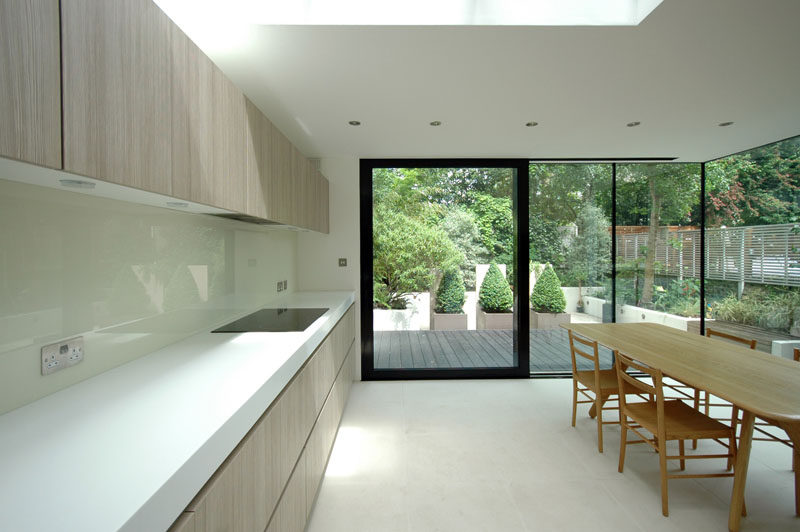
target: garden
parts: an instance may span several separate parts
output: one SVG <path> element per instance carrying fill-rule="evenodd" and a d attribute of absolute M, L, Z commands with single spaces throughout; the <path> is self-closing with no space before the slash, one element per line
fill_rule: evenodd
<path fill-rule="evenodd" d="M 700 298 L 701 213 L 699 164 L 530 164 L 529 217 L 530 268 L 532 323 L 538 314 L 567 314 L 569 319 L 609 322 L 614 311 L 617 321 L 653 321 L 685 329 L 695 326 L 702 312 L 707 319 L 752 326 L 781 335 L 797 335 L 800 316 L 800 141 L 794 139 L 706 163 L 705 239 L 706 270 L 705 301 Z M 510 327 L 500 315 L 510 313 L 515 281 L 511 170 L 491 168 L 385 168 L 373 172 L 373 309 L 404 311 L 409 317 L 387 327 L 414 329 L 438 328 L 433 322 L 438 315 L 446 315 L 438 329 Z M 612 305 L 612 216 L 615 212 L 616 235 L 616 305 Z M 612 209 L 612 176 L 616 173 L 615 204 Z"/>

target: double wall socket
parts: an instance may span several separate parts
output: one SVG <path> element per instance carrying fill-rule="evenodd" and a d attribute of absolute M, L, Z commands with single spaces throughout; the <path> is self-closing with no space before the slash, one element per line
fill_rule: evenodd
<path fill-rule="evenodd" d="M 282 281 L 278 281 L 277 284 L 277 291 L 280 292 L 288 289 L 288 283 L 287 279 Z"/>
<path fill-rule="evenodd" d="M 83 360 L 84 350 L 84 342 L 83 337 L 76 337 L 74 338 L 43 346 L 41 350 L 41 371 L 42 375 L 47 375 L 77 364 Z"/>

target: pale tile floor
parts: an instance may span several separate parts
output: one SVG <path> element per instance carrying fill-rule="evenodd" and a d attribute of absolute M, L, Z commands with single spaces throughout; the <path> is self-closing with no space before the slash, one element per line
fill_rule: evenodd
<path fill-rule="evenodd" d="M 596 452 L 596 426 L 581 404 L 576 428 L 570 427 L 571 379 L 516 380 L 359 382 L 354 385 L 308 529 L 312 532 L 473 531 L 569 531 L 583 529 L 596 531 L 727 530 L 727 515 L 732 479 L 670 480 L 670 517 L 661 517 L 657 456 L 644 445 L 628 447 L 625 474 L 617 473 L 619 426 L 605 426 L 605 454 Z M 746 497 L 749 516 L 743 519 L 742 531 L 800 530 L 800 518 L 794 518 L 793 481 L 790 450 L 779 443 L 753 442 Z M 694 469 L 721 470 L 721 460 L 689 462 Z"/>

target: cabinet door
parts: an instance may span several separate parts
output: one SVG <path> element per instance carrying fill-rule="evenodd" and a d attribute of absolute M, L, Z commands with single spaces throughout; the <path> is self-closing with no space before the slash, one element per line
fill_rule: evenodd
<path fill-rule="evenodd" d="M 62 34 L 64 170 L 167 195 L 171 194 L 171 114 L 169 37 L 171 20 L 150 0 L 103 1 L 89 0 L 61 0 Z"/>
<path fill-rule="evenodd" d="M 246 149 L 247 181 L 246 214 L 262 218 L 267 218 L 267 192 L 269 185 L 269 174 L 270 168 L 269 161 L 271 146 L 271 125 L 267 119 L 253 103 L 246 99 Z"/>
<path fill-rule="evenodd" d="M 238 452 L 234 451 L 215 473 L 202 489 L 195 499 L 187 507 L 187 511 L 195 513 L 195 532 L 230 532 L 233 528 L 235 516 L 234 488 L 239 482 L 240 466 Z"/>
<path fill-rule="evenodd" d="M 292 145 L 280 131 L 271 124 L 271 135 L 269 185 L 267 197 L 267 217 L 272 220 L 287 224 L 294 224 L 294 207 L 292 199 L 291 175 L 292 171 Z"/>
<path fill-rule="evenodd" d="M 303 454 L 291 476 L 284 492 L 268 527 L 266 532 L 303 532 L 305 528 L 307 515 L 306 494 L 305 454 Z"/>
<path fill-rule="evenodd" d="M 180 198 L 205 204 L 216 205 L 214 194 L 214 179 L 212 159 L 214 154 L 214 133 L 212 112 L 213 104 L 213 63 L 177 26 L 171 25 L 171 71 L 172 75 L 171 90 L 172 132 L 171 150 L 172 157 L 172 187 L 174 196 Z"/>
<path fill-rule="evenodd" d="M 217 67 L 213 65 L 212 72 L 213 99 L 212 104 L 212 125 L 214 137 L 214 147 L 212 156 L 213 180 L 214 189 L 211 193 L 215 201 L 211 204 L 237 212 L 245 212 L 247 187 L 245 124 L 245 96 Z"/>
<path fill-rule="evenodd" d="M 318 173 L 319 179 L 319 190 L 317 200 L 317 207 L 320 218 L 319 226 L 317 230 L 322 233 L 328 234 L 330 229 L 329 212 L 330 199 L 329 198 L 329 181 L 320 173 Z"/>
<path fill-rule="evenodd" d="M 54 168 L 61 168 L 60 54 L 59 41 L 59 4 L 57 0 L 5 0 L 0 3 L 0 118 L 0 155 Z"/>
<path fill-rule="evenodd" d="M 298 227 L 309 228 L 309 219 L 307 206 L 309 169 L 309 165 L 307 160 L 299 151 L 296 147 L 292 146 L 291 180 L 290 184 L 292 199 L 292 224 Z"/>

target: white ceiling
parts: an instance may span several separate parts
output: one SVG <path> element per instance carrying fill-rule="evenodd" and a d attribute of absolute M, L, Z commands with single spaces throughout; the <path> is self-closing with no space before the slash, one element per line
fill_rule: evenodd
<path fill-rule="evenodd" d="M 675 157 L 685 161 L 704 161 L 800 133 L 800 0 L 665 0 L 637 27 L 398 27 L 288 26 L 201 24 L 167 8 L 168 13 L 303 153 L 310 157 L 526 157 L 538 158 Z M 361 120 L 361 127 L 348 126 L 349 120 Z M 717 127 L 723 121 L 735 121 L 731 127 Z M 640 121 L 638 128 L 625 127 L 630 121 Z M 538 127 L 524 127 L 529 120 L 539 122 Z M 436 119 L 443 123 L 438 128 L 427 125 Z"/>

